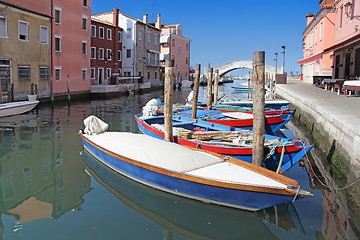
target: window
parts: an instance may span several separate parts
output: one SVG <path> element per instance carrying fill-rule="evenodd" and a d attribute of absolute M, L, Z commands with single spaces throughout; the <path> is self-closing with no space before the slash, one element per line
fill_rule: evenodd
<path fill-rule="evenodd" d="M 107 60 L 112 60 L 112 53 L 111 49 L 107 49 Z"/>
<path fill-rule="evenodd" d="M 118 31 L 118 42 L 122 42 L 122 32 L 120 31 Z"/>
<path fill-rule="evenodd" d="M 91 47 L 91 59 L 96 59 L 96 47 Z"/>
<path fill-rule="evenodd" d="M 55 67 L 55 80 L 59 81 L 60 79 L 61 81 L 61 67 Z"/>
<path fill-rule="evenodd" d="M 30 81 L 31 79 L 31 70 L 29 65 L 25 65 L 27 66 L 18 66 L 18 80 L 21 81 Z"/>
<path fill-rule="evenodd" d="M 340 28 L 342 28 L 343 22 L 343 7 L 341 7 L 340 10 Z"/>
<path fill-rule="evenodd" d="M 148 54 L 148 64 L 151 64 L 151 55 L 149 51 Z"/>
<path fill-rule="evenodd" d="M 103 27 L 99 27 L 99 38 L 105 39 L 104 38 L 104 28 Z"/>
<path fill-rule="evenodd" d="M 112 30 L 111 29 L 107 29 L 107 39 L 110 40 L 112 39 Z"/>
<path fill-rule="evenodd" d="M 158 65 L 158 55 L 159 54 L 155 53 L 155 63 L 153 64 Z M 155 78 L 156 78 L 156 77 L 155 76 Z"/>
<path fill-rule="evenodd" d="M 95 73 L 95 68 L 90 68 L 90 77 L 91 79 L 95 79 L 96 78 Z"/>
<path fill-rule="evenodd" d="M 111 77 L 111 68 L 107 68 L 107 78 L 110 79 Z"/>
<path fill-rule="evenodd" d="M 132 28 L 127 28 L 127 38 L 132 38 Z"/>
<path fill-rule="evenodd" d="M 82 41 L 82 53 L 83 55 L 87 55 L 87 41 Z"/>
<path fill-rule="evenodd" d="M 155 39 L 154 40 L 155 44 L 158 44 L 158 36 L 159 35 L 155 34 Z"/>
<path fill-rule="evenodd" d="M 86 80 L 87 78 L 87 69 L 82 69 L 82 80 Z"/>
<path fill-rule="evenodd" d="M 185 71 L 185 77 L 187 80 L 188 76 L 188 71 Z"/>
<path fill-rule="evenodd" d="M 96 26 L 95 25 L 91 25 L 91 37 L 96 37 Z"/>
<path fill-rule="evenodd" d="M 310 37 L 310 47 L 314 46 L 313 45 L 314 36 L 314 32 L 312 31 L 311 30 Z"/>
<path fill-rule="evenodd" d="M 56 36 L 55 34 L 55 51 L 57 52 L 61 52 L 61 36 Z"/>
<path fill-rule="evenodd" d="M 317 44 L 317 35 L 318 29 L 316 26 L 315 30 L 314 43 Z"/>
<path fill-rule="evenodd" d="M 118 61 L 121 61 L 122 59 L 122 54 L 121 56 L 122 53 L 119 49 L 118 54 Z"/>
<path fill-rule="evenodd" d="M 181 30 L 179 28 L 178 33 L 178 35 L 181 36 Z"/>
<path fill-rule="evenodd" d="M 131 49 L 127 49 L 127 58 L 131 58 Z"/>
<path fill-rule="evenodd" d="M 46 66 L 40 66 L 39 71 L 39 80 L 49 80 L 50 78 L 50 68 Z"/>
<path fill-rule="evenodd" d="M 143 40 L 142 39 L 143 32 L 142 29 L 139 29 L 139 40 Z"/>
<path fill-rule="evenodd" d="M 40 26 L 40 43 L 43 44 L 48 44 L 49 28 L 44 26 Z"/>
<path fill-rule="evenodd" d="M 82 30 L 87 30 L 87 17 L 84 17 L 83 15 L 82 22 Z"/>
<path fill-rule="evenodd" d="M 152 33 L 148 32 L 148 41 L 150 44 L 151 40 L 151 34 Z"/>
<path fill-rule="evenodd" d="M 21 21 L 19 21 L 18 24 L 18 36 L 19 40 L 29 40 L 28 35 L 28 29 L 29 23 Z"/>
<path fill-rule="evenodd" d="M 180 56 L 181 52 L 181 47 L 178 47 L 178 53 Z"/>
<path fill-rule="evenodd" d="M 172 39 L 172 47 L 175 47 L 175 39 Z"/>
<path fill-rule="evenodd" d="M 57 24 L 61 24 L 61 11 L 62 9 L 58 7 L 55 7 L 54 22 Z"/>
<path fill-rule="evenodd" d="M 0 17 L 0 37 L 8 37 L 7 24 L 7 19 L 5 17 L 1 16 Z"/>
<path fill-rule="evenodd" d="M 157 72 L 155 72 L 155 79 L 157 79 Z"/>
<path fill-rule="evenodd" d="M 188 50 L 189 44 L 190 43 L 186 43 L 186 50 Z"/>
<path fill-rule="evenodd" d="M 87 0 L 83 0 L 83 6 L 85 7 L 89 6 L 87 4 Z"/>
<path fill-rule="evenodd" d="M 148 73 L 147 76 L 148 74 L 147 78 L 150 79 L 150 72 L 148 72 Z"/>
<path fill-rule="evenodd" d="M 142 49 L 139 49 L 139 52 L 138 57 L 141 58 L 142 56 Z"/>
<path fill-rule="evenodd" d="M 188 57 L 186 57 L 186 64 L 188 64 Z"/>
<path fill-rule="evenodd" d="M 319 39 L 320 37 L 319 41 L 322 41 L 323 35 L 323 22 L 321 22 L 320 25 L 320 34 Z"/>
<path fill-rule="evenodd" d="M 104 59 L 104 49 L 103 48 L 99 48 L 99 59 L 102 60 Z"/>

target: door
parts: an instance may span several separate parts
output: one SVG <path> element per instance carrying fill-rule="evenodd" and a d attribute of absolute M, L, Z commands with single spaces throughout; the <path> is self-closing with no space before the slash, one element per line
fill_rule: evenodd
<path fill-rule="evenodd" d="M 334 73 L 335 79 L 339 79 L 340 62 L 340 55 L 336 55 L 335 62 L 335 75 Z"/>
<path fill-rule="evenodd" d="M 11 82 L 11 75 L 10 60 L 0 60 L 0 80 L 2 96 L 6 95 L 8 90 L 9 90 Z"/>
<path fill-rule="evenodd" d="M 104 69 L 103 68 L 99 68 L 98 71 L 98 84 L 103 84 L 104 80 Z"/>
<path fill-rule="evenodd" d="M 349 77 L 350 75 L 350 66 L 351 52 L 347 52 L 346 54 L 345 61 L 345 73 L 344 78 Z"/>
<path fill-rule="evenodd" d="M 354 74 L 356 77 L 360 77 L 360 48 L 357 48 L 355 51 L 355 69 Z"/>

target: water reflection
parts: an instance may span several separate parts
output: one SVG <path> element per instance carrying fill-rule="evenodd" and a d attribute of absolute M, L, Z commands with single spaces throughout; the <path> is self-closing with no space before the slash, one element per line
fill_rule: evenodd
<path fill-rule="evenodd" d="M 191 239 L 262 239 L 278 239 L 266 226 L 264 222 L 270 223 L 286 231 L 292 229 L 298 230 L 300 224 L 299 218 L 293 205 L 289 204 L 280 205 L 274 208 L 269 208 L 259 212 L 255 213 L 228 208 L 200 202 L 166 193 L 143 185 L 129 179 L 113 171 L 95 159 L 91 154 L 84 150 L 82 157 L 87 169 L 97 181 L 109 190 L 125 204 L 155 222 L 163 228 L 163 239 L 172 239 L 173 232 Z"/>
<path fill-rule="evenodd" d="M 14 231 L 21 229 L 20 225 L 36 220 L 47 218 L 59 218 L 66 212 L 73 209 L 80 210 L 84 194 L 91 190 L 90 177 L 84 172 L 84 167 L 80 161 L 74 161 L 74 157 L 78 154 L 80 145 L 74 135 L 73 129 L 69 128 L 73 119 L 82 118 L 84 113 L 90 111 L 81 107 L 81 111 L 77 111 L 75 106 L 72 112 L 66 107 L 58 107 L 56 112 L 49 108 L 42 108 L 37 115 L 33 113 L 5 118 L 0 120 L 0 200 L 0 212 L 5 215 L 12 216 L 17 220 L 14 226 Z"/>

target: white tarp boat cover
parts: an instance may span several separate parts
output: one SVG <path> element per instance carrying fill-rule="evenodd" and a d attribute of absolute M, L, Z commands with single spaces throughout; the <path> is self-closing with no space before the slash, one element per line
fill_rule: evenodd
<path fill-rule="evenodd" d="M 100 134 L 104 132 L 108 129 L 109 125 L 101 120 L 95 116 L 91 115 L 84 120 L 85 130 L 84 128 L 84 133 L 88 135 L 95 135 Z"/>
<path fill-rule="evenodd" d="M 156 113 L 159 108 L 160 102 L 156 99 L 151 99 L 151 100 L 147 102 L 147 103 L 143 108 L 142 113 L 143 117 L 148 117 L 155 116 L 158 114 Z"/>
<path fill-rule="evenodd" d="M 222 114 L 225 116 L 236 119 L 246 120 L 253 119 L 253 114 L 246 113 L 240 112 L 223 112 Z"/>

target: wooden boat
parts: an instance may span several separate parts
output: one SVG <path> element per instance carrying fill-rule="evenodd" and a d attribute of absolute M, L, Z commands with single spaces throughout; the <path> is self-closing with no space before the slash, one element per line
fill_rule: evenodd
<path fill-rule="evenodd" d="M 248 107 L 252 107 L 253 105 L 253 100 L 251 99 L 243 99 L 241 100 L 231 100 L 221 101 L 220 103 L 224 105 L 241 106 Z M 287 106 L 290 102 L 289 101 L 276 99 L 277 100 L 265 100 L 265 106 L 266 108 L 279 109 L 283 106 Z"/>
<path fill-rule="evenodd" d="M 264 209 L 255 213 L 221 206 L 217 206 L 182 197 L 162 191 L 157 190 L 140 183 L 127 178 L 103 164 L 95 158 L 87 151 L 82 151 L 82 159 L 86 169 L 95 179 L 112 193 L 116 197 L 130 208 L 146 217 L 168 231 L 179 234 L 188 239 L 220 239 L 224 240 L 237 239 L 259 239 L 266 236 L 266 239 L 278 239 L 268 229 L 269 223 L 278 229 L 288 230 L 292 229 L 296 231 L 301 227 L 301 221 L 298 220 L 298 216 L 293 214 L 292 210 L 295 209 L 291 202 Z M 123 220 L 127 217 L 123 215 Z"/>
<path fill-rule="evenodd" d="M 234 91 L 238 92 L 251 93 L 252 93 L 253 89 L 250 87 L 237 87 L 233 86 L 231 87 L 235 90 Z"/>
<path fill-rule="evenodd" d="M 213 123 L 236 127 L 240 127 L 244 129 L 253 130 L 253 115 L 249 113 L 235 112 L 223 112 L 214 110 L 198 109 L 196 117 L 202 120 Z M 266 115 L 265 130 L 267 134 L 273 134 L 291 120 L 291 114 Z M 191 118 L 192 114 L 192 110 L 184 110 L 180 111 L 174 112 L 175 115 L 182 116 L 189 118 Z"/>
<path fill-rule="evenodd" d="M 21 114 L 33 110 L 31 109 L 35 108 L 39 101 L 35 100 L 37 101 L 26 101 L 12 102 L 0 104 L 0 117 L 4 117 L 9 116 Z"/>
<path fill-rule="evenodd" d="M 301 189 L 297 181 L 263 168 L 235 159 L 197 149 L 190 149 L 177 144 L 155 139 L 149 136 L 124 132 L 106 132 L 92 135 L 90 131 L 81 135 L 84 147 L 88 151 L 101 162 L 124 176 L 148 186 L 177 195 L 214 204 L 254 211 L 287 202 L 304 197 L 312 196 L 312 194 Z"/>
<path fill-rule="evenodd" d="M 238 128 L 187 118 L 179 116 L 173 116 L 173 142 L 187 146 L 200 148 L 209 151 L 234 157 L 252 163 L 252 132 Z M 264 167 L 276 171 L 281 161 L 281 155 L 283 155 L 280 171 L 286 171 L 302 159 L 313 146 L 306 146 L 306 141 L 296 140 L 292 140 L 284 138 L 280 138 L 276 136 L 265 135 L 265 154 L 268 156 L 264 163 Z M 144 118 L 140 114 L 135 116 L 139 130 L 145 134 L 158 139 L 164 139 L 164 116 L 156 116 Z"/>
<path fill-rule="evenodd" d="M 251 107 L 232 106 L 228 105 L 223 105 L 220 104 L 212 106 L 212 109 L 215 110 L 223 112 L 236 112 L 253 113 L 253 108 Z M 268 115 L 289 114 L 291 115 L 295 112 L 286 106 L 283 107 L 279 109 L 277 109 L 265 108 L 265 114 Z M 208 109 L 206 108 L 204 107 L 204 109 Z"/>

